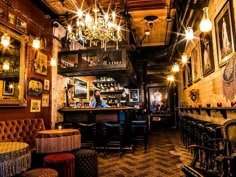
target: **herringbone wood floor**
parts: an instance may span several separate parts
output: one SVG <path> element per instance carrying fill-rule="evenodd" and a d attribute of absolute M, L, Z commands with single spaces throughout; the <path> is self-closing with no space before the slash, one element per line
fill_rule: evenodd
<path fill-rule="evenodd" d="M 98 165 L 99 177 L 178 177 L 185 176 L 181 170 L 183 164 L 189 164 L 191 160 L 191 155 L 189 151 L 185 148 L 181 141 L 179 131 L 174 129 L 168 128 L 161 128 L 163 129 L 156 128 L 151 131 L 149 135 L 148 148 L 146 153 L 144 153 L 143 145 L 138 145 L 138 146 L 135 152 L 127 151 L 121 158 L 117 152 L 110 153 L 104 158 L 103 152 L 99 153 L 98 161 Z"/>

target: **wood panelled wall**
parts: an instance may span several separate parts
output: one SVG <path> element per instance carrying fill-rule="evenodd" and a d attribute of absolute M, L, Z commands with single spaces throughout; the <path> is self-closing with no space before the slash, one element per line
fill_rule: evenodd
<path fill-rule="evenodd" d="M 8 28 L 10 28 L 17 33 L 24 35 L 38 37 L 43 36 L 46 40 L 46 46 L 42 47 L 38 50 L 43 53 L 47 55 L 48 59 L 47 60 L 47 75 L 40 75 L 35 73 L 32 67 L 32 62 L 36 55 L 37 50 L 33 48 L 30 40 L 26 43 L 25 50 L 25 70 L 26 75 L 25 82 L 25 90 L 27 105 L 25 108 L 0 108 L 0 120 L 20 119 L 33 118 L 42 118 L 45 120 L 45 124 L 46 128 L 51 128 L 51 85 L 49 91 L 45 90 L 41 93 L 49 94 L 50 98 L 49 107 L 41 107 L 41 112 L 35 113 L 30 112 L 31 99 L 35 99 L 42 100 L 42 95 L 38 96 L 29 96 L 27 93 L 28 86 L 28 82 L 30 78 L 34 78 L 42 81 L 42 84 L 46 78 L 51 81 L 51 74 L 50 59 L 52 56 L 52 47 L 53 49 L 52 42 L 53 38 L 52 31 L 53 31 L 52 24 L 52 20 L 49 16 L 45 16 L 45 14 L 35 5 L 29 0 L 6 0 L 10 6 L 7 6 L 5 2 L 0 1 L 0 7 L 6 11 L 5 16 L 8 11 L 20 18 L 27 23 L 27 32 L 22 32 L 16 29 L 15 26 L 8 24 L 6 18 L 0 20 L 2 24 Z"/>

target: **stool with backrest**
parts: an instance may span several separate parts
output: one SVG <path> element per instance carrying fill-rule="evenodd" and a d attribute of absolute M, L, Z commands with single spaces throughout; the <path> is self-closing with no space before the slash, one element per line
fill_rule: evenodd
<path fill-rule="evenodd" d="M 118 147 L 119 149 L 120 157 L 122 154 L 124 142 L 124 131 L 123 122 L 107 122 L 105 123 L 104 124 L 104 137 L 105 141 L 104 146 L 104 156 L 105 156 L 109 149 L 113 147 L 113 148 Z"/>
<path fill-rule="evenodd" d="M 94 148 L 95 150 L 96 146 L 96 123 L 78 123 L 78 126 L 80 130 L 81 136 L 81 144 L 82 148 Z"/>
<path fill-rule="evenodd" d="M 58 172 L 56 170 L 49 168 L 36 168 L 25 172 L 20 176 L 22 177 L 58 177 Z"/>
<path fill-rule="evenodd" d="M 58 171 L 59 175 L 59 177 L 75 177 L 75 156 L 73 154 L 69 153 L 59 153 L 55 154 L 50 154 L 45 156 L 43 162 L 43 166 L 48 168 L 52 168 Z"/>
<path fill-rule="evenodd" d="M 144 146 L 144 149 L 145 153 L 147 149 L 148 137 L 148 128 L 147 121 L 145 120 L 134 120 L 132 121 L 131 122 L 131 130 L 132 136 L 131 134 L 132 140 L 132 144 L 134 145 L 134 149 L 138 142 L 143 142 Z"/>

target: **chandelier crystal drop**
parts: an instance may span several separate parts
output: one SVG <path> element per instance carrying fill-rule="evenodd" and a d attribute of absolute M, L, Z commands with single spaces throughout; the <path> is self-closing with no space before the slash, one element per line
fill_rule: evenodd
<path fill-rule="evenodd" d="M 118 49 L 118 45 L 121 40 L 122 42 L 122 35 L 120 23 L 119 18 L 118 19 L 116 13 L 113 8 L 112 11 L 109 7 L 107 11 L 102 10 L 98 5 L 96 0 L 95 0 L 94 5 L 91 11 L 86 13 L 80 8 L 78 9 L 76 14 L 76 18 L 72 18 L 72 19 L 69 23 L 68 21 L 67 32 L 67 39 L 71 42 L 80 41 L 83 45 L 89 42 L 89 46 L 95 45 L 96 46 L 100 44 L 102 49 L 103 47 L 106 51 L 107 44 L 108 42 L 113 41 L 115 44 L 117 49 Z"/>

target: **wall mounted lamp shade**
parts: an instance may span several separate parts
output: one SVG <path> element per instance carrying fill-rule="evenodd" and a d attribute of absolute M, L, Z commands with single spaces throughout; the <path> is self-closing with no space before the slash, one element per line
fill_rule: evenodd
<path fill-rule="evenodd" d="M 188 40 L 192 40 L 194 38 L 193 29 L 191 27 L 187 27 L 186 32 L 185 30 L 186 34 L 186 39 Z"/>
<path fill-rule="evenodd" d="M 5 33 L 4 34 L 1 38 L 1 44 L 6 47 L 10 44 L 10 36 Z"/>
<path fill-rule="evenodd" d="M 179 72 L 179 66 L 176 62 L 172 67 L 172 71 L 175 72 Z"/>
<path fill-rule="evenodd" d="M 203 32 L 209 32 L 212 28 L 212 24 L 209 18 L 208 11 L 208 7 L 204 7 L 203 10 L 203 17 L 200 23 L 200 31 Z"/>
<path fill-rule="evenodd" d="M 10 69 L 10 65 L 8 61 L 5 61 L 3 64 L 3 69 L 4 71 L 8 71 Z"/>
<path fill-rule="evenodd" d="M 175 79 L 173 75 L 168 75 L 167 78 L 168 81 L 173 82 Z"/>
<path fill-rule="evenodd" d="M 33 41 L 33 47 L 36 49 L 40 48 L 40 41 L 38 37 L 36 37 Z"/>
<path fill-rule="evenodd" d="M 145 30 L 145 35 L 148 36 L 150 35 L 150 30 Z"/>
<path fill-rule="evenodd" d="M 187 56 L 184 52 L 181 57 L 181 60 L 183 64 L 186 64 L 188 59 L 187 60 Z"/>
<path fill-rule="evenodd" d="M 57 64 L 56 59 L 55 58 L 51 58 L 50 64 L 52 65 L 50 66 L 56 66 Z"/>

